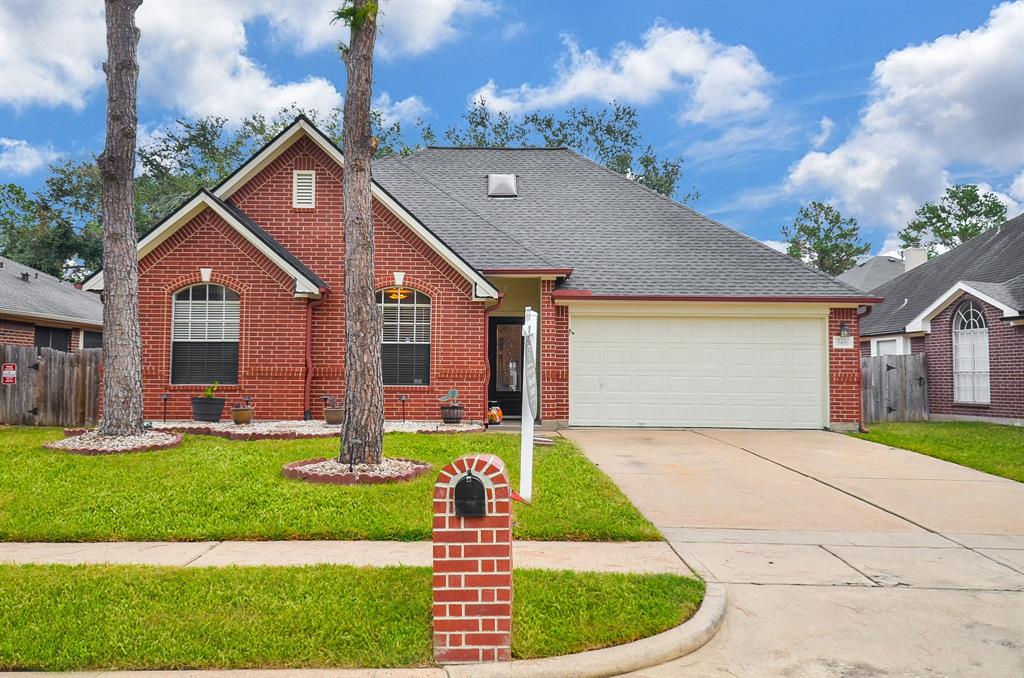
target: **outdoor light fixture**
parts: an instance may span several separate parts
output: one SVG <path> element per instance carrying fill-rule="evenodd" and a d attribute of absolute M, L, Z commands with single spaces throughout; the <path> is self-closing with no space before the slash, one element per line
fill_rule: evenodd
<path fill-rule="evenodd" d="M 408 297 L 408 290 L 403 289 L 405 274 L 404 272 L 393 272 L 394 287 L 389 291 L 388 298 L 392 300 L 402 300 Z"/>
<path fill-rule="evenodd" d="M 839 330 L 839 335 L 844 338 L 850 337 L 849 325 L 845 322 L 841 322 Z"/>
<path fill-rule="evenodd" d="M 408 395 L 400 394 L 397 399 L 402 403 L 402 421 L 405 422 L 406 420 L 406 404 L 409 398 Z"/>
<path fill-rule="evenodd" d="M 167 420 L 167 404 L 170 397 L 170 393 L 166 392 L 161 394 L 161 398 L 163 402 L 163 420 L 165 424 Z"/>

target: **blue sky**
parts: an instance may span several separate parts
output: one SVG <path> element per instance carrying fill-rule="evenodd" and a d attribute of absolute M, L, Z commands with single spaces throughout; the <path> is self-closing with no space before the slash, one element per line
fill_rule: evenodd
<path fill-rule="evenodd" d="M 774 242 L 803 202 L 833 200 L 845 214 L 857 217 L 875 252 L 892 250 L 895 233 L 922 201 L 936 199 L 950 183 L 979 182 L 997 193 L 1015 215 L 1024 203 L 1024 2 L 997 4 L 982 2 L 527 2 L 492 0 L 442 0 L 416 3 L 383 0 L 374 95 L 390 117 L 411 121 L 420 115 L 438 131 L 457 119 L 472 98 L 484 93 L 493 108 L 515 113 L 536 108 L 557 111 L 573 104 L 600 105 L 612 98 L 638 107 L 644 136 L 663 154 L 681 154 L 685 161 L 681 190 L 699 189 L 698 210 L 760 239 Z M 294 102 L 317 109 L 341 103 L 345 77 L 334 46 L 346 31 L 328 23 L 334 0 L 146 0 L 138 13 L 141 30 L 140 139 L 181 116 L 219 114 L 234 119 Z M 104 85 L 100 65 L 104 57 L 102 1 L 0 0 L 0 179 L 38 188 L 48 161 L 98 152 L 103 145 Z"/>

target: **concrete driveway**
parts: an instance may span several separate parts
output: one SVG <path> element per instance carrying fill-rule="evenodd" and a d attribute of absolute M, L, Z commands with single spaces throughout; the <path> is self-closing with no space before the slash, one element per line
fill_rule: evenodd
<path fill-rule="evenodd" d="M 1024 676 L 1024 485 L 920 455 L 823 431 L 573 429 L 566 432 L 659 528 L 685 563 L 704 578 L 727 583 L 730 609 L 723 629 L 705 648 L 676 662 L 631 675 L 658 678 L 682 676 L 784 676 L 806 678 L 828 676 Z"/>

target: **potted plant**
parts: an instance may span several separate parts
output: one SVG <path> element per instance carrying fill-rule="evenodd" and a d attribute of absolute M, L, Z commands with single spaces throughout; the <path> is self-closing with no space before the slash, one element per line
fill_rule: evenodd
<path fill-rule="evenodd" d="M 226 400 L 222 398 L 215 397 L 215 393 L 219 386 L 219 382 L 216 381 L 204 389 L 202 396 L 191 398 L 193 419 L 197 421 L 214 422 L 219 422 Z"/>
<path fill-rule="evenodd" d="M 461 423 L 464 412 L 464 408 L 458 399 L 459 393 L 457 389 L 451 389 L 448 393 L 439 399 L 441 403 L 440 409 L 443 422 L 447 424 L 456 424 Z"/>
<path fill-rule="evenodd" d="M 237 425 L 249 424 L 253 421 L 254 407 L 252 403 L 253 399 L 251 396 L 244 396 L 242 402 L 235 403 L 232 407 L 232 420 Z"/>
<path fill-rule="evenodd" d="M 324 420 L 327 425 L 341 425 L 343 420 L 343 410 L 339 402 L 339 397 L 332 395 L 326 394 L 321 397 L 324 403 L 323 411 L 324 415 Z"/>

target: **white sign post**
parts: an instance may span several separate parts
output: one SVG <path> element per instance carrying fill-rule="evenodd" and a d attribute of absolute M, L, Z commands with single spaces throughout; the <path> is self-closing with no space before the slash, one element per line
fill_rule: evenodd
<path fill-rule="evenodd" d="M 520 495 L 528 503 L 532 498 L 532 475 L 534 432 L 534 422 L 538 409 L 538 384 L 536 368 L 537 360 L 538 314 L 528 306 L 525 310 L 524 326 L 522 331 L 523 339 L 522 419 L 521 444 Z"/>

